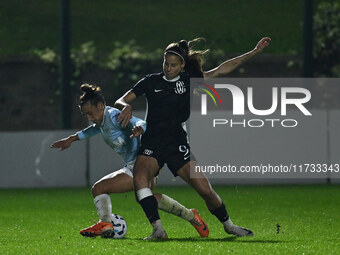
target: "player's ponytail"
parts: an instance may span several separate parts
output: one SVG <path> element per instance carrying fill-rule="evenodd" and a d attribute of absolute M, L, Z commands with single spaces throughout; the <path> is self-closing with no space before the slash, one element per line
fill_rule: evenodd
<path fill-rule="evenodd" d="M 165 54 L 168 54 L 167 53 L 176 55 L 180 57 L 181 61 L 185 62 L 185 68 L 184 66 L 185 72 L 186 72 L 192 77 L 201 77 L 203 76 L 202 63 L 203 65 L 202 56 L 210 50 L 207 50 L 199 51 L 191 49 L 191 44 L 195 42 L 198 42 L 205 39 L 201 38 L 197 38 L 188 42 L 185 40 L 181 40 L 180 42 L 176 43 L 171 43 L 165 50 Z"/>
<path fill-rule="evenodd" d="M 181 40 L 178 44 L 178 45 L 182 50 L 185 56 L 185 58 L 187 58 L 189 54 L 189 48 L 188 44 L 186 40 Z"/>
<path fill-rule="evenodd" d="M 105 99 L 103 95 L 101 94 L 101 90 L 99 86 L 92 85 L 88 84 L 82 84 L 80 88 L 80 92 L 81 91 L 84 93 L 80 96 L 79 101 L 79 106 L 82 106 L 89 101 L 91 104 L 92 105 L 97 106 L 98 103 L 101 102 L 105 105 Z"/>

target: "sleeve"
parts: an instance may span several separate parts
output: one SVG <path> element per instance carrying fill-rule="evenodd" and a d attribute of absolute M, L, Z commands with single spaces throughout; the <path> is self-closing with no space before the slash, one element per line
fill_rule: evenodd
<path fill-rule="evenodd" d="M 95 124 L 92 125 L 86 128 L 81 131 L 78 131 L 77 134 L 79 138 L 79 140 L 82 140 L 87 139 L 100 133 L 100 131 Z"/>
<path fill-rule="evenodd" d="M 147 84 L 148 78 L 148 76 L 145 77 L 136 83 L 132 89 L 132 90 L 136 96 L 137 97 L 146 93 Z"/>
<path fill-rule="evenodd" d="M 111 108 L 109 112 L 110 118 L 113 126 L 116 127 L 120 127 L 120 122 L 119 124 L 117 119 L 119 115 L 122 112 L 119 109 L 115 108 Z"/>
<path fill-rule="evenodd" d="M 139 118 L 132 116 L 129 123 L 128 123 L 127 127 L 131 129 L 135 126 L 142 126 L 142 127 L 145 133 L 146 129 L 146 122 L 143 120 Z M 118 127 L 121 128 L 119 122 L 118 124 L 117 118 L 121 111 L 115 108 L 112 108 L 112 110 L 110 110 L 110 117 L 113 125 Z"/>
<path fill-rule="evenodd" d="M 146 122 L 143 120 L 136 117 L 132 116 L 130 120 L 130 122 L 132 125 L 132 127 L 136 126 L 140 126 L 144 129 L 143 130 L 145 134 L 146 128 Z"/>

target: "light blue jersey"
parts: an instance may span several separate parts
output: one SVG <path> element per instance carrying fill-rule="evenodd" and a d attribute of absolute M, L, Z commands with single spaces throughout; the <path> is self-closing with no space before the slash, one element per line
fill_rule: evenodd
<path fill-rule="evenodd" d="M 142 126 L 145 133 L 146 129 L 146 123 L 145 121 L 135 117 L 132 117 L 129 124 L 123 128 L 117 120 L 118 116 L 121 112 L 117 109 L 109 106 L 105 106 L 103 121 L 100 126 L 95 124 L 94 124 L 77 133 L 80 140 L 88 139 L 89 138 L 100 133 L 107 145 L 108 145 L 116 152 L 122 157 L 125 165 L 132 161 L 136 158 L 138 150 L 140 146 L 140 139 L 139 137 L 131 139 L 130 136 L 133 132 L 131 130 L 133 126 Z"/>

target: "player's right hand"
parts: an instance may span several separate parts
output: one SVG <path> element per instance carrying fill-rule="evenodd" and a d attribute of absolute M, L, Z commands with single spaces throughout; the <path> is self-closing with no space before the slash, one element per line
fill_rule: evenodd
<path fill-rule="evenodd" d="M 126 126 L 130 121 L 130 119 L 132 115 L 132 107 L 128 105 L 126 106 L 125 106 L 119 115 L 117 119 L 118 123 L 122 123 L 121 124 L 122 127 L 126 127 Z"/>
<path fill-rule="evenodd" d="M 136 126 L 132 128 L 132 135 L 129 137 L 132 138 L 137 137 L 144 133 L 144 131 L 142 127 L 143 126 Z"/>

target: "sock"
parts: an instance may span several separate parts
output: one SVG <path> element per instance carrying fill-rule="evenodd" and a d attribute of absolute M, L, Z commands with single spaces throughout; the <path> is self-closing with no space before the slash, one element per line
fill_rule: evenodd
<path fill-rule="evenodd" d="M 220 207 L 216 209 L 212 210 L 210 210 L 211 213 L 217 217 L 219 221 L 223 223 L 224 222 L 229 220 L 229 216 L 227 212 L 224 204 L 222 203 Z"/>
<path fill-rule="evenodd" d="M 232 229 L 233 225 L 234 226 L 233 222 L 229 219 L 227 220 L 223 222 L 222 222 L 225 228 L 228 230 Z"/>
<path fill-rule="evenodd" d="M 151 224 L 156 221 L 160 219 L 158 211 L 158 206 L 156 198 L 153 196 L 152 191 L 148 188 L 144 188 L 142 189 L 141 189 L 136 192 L 139 202 L 143 209 L 146 216 Z"/>
<path fill-rule="evenodd" d="M 190 210 L 185 207 L 181 204 L 166 195 L 162 194 L 162 196 L 158 204 L 158 208 L 166 212 L 173 214 L 182 218 L 188 221 L 190 221 L 194 219 L 194 213 Z"/>
<path fill-rule="evenodd" d="M 103 194 L 96 196 L 94 199 L 94 203 L 97 210 L 98 215 L 100 219 L 100 221 L 105 222 L 111 222 L 112 208 L 111 200 L 109 195 L 107 194 Z"/>
<path fill-rule="evenodd" d="M 154 231 L 161 231 L 163 232 L 164 230 L 161 223 L 161 220 L 157 220 L 153 222 L 152 225 L 154 229 Z"/>
<path fill-rule="evenodd" d="M 233 222 L 229 219 L 226 221 L 221 223 L 224 225 L 224 230 L 229 234 L 230 234 L 241 237 L 244 236 L 254 236 L 254 233 L 249 229 L 241 227 L 238 226 L 233 224 Z"/>

